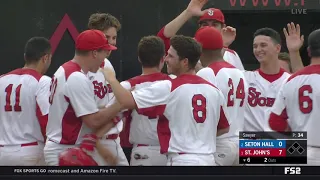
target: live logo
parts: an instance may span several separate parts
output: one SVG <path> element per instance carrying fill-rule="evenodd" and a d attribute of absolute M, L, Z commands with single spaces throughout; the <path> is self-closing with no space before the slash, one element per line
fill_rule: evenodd
<path fill-rule="evenodd" d="M 307 9 L 291 9 L 291 14 L 299 15 L 306 14 L 307 14 Z"/>

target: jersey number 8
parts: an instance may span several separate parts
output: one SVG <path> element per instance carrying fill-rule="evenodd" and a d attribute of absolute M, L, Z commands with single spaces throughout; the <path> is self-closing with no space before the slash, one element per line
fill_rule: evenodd
<path fill-rule="evenodd" d="M 192 97 L 193 116 L 196 122 L 199 123 L 203 123 L 206 119 L 206 98 L 201 94 L 197 94 Z"/>

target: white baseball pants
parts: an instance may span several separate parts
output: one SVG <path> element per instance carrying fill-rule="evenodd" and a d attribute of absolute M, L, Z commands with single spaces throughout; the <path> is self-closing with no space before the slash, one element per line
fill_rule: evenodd
<path fill-rule="evenodd" d="M 216 164 L 214 159 L 214 155 L 210 155 L 194 154 L 170 154 L 172 153 L 168 154 L 167 166 L 216 166 Z"/>
<path fill-rule="evenodd" d="M 239 164 L 239 139 L 237 138 L 225 138 L 223 139 L 217 139 L 216 144 L 216 152 L 214 153 L 215 161 L 218 166 L 238 166 Z"/>
<path fill-rule="evenodd" d="M 32 142 L 34 143 L 30 143 L 19 145 L 0 145 L 0 166 L 41 166 L 45 165 L 43 153 L 44 144 L 40 142 Z"/>
<path fill-rule="evenodd" d="M 134 145 L 133 149 L 132 150 L 131 157 L 130 166 L 166 166 L 167 162 L 167 158 L 166 155 L 160 153 L 160 146 L 154 146 L 138 145 Z"/>

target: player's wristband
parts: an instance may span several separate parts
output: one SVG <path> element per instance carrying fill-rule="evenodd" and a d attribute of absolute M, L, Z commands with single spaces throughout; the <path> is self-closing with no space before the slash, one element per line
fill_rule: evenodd
<path fill-rule="evenodd" d="M 113 119 L 114 126 L 115 125 L 119 123 L 121 119 L 117 116 L 114 118 Z"/>
<path fill-rule="evenodd" d="M 98 137 L 94 134 L 87 134 L 83 136 L 83 139 L 80 145 L 80 148 L 83 149 L 87 150 L 88 151 L 94 151 L 95 145 L 96 147 L 96 142 L 98 139 Z"/>

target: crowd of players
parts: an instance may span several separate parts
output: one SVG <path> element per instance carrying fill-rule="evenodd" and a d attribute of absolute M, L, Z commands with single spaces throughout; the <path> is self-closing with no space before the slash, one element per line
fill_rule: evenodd
<path fill-rule="evenodd" d="M 108 58 L 116 48 L 117 33 L 121 28 L 119 21 L 110 14 L 97 13 L 90 16 L 88 25 L 89 29 L 81 33 L 77 38 L 75 44 L 75 55 L 73 59 L 61 65 L 51 79 L 44 75 L 51 64 L 51 46 L 48 40 L 42 37 L 33 37 L 26 44 L 24 52 L 25 66 L 0 76 L 0 165 L 13 166 L 19 165 L 28 166 L 36 165 L 63 166 L 67 165 L 100 166 L 114 165 L 119 166 L 198 166 L 239 166 L 239 131 L 308 131 L 308 164 L 317 165 L 320 161 L 320 141 L 317 135 L 317 129 L 320 125 L 316 118 L 320 116 L 318 109 L 320 103 L 318 82 L 320 70 L 320 31 L 316 30 L 308 36 L 308 51 L 312 62 L 309 66 L 303 67 L 299 51 L 305 39 L 300 33 L 300 26 L 290 22 L 283 30 L 289 54 L 281 54 L 281 38 L 278 32 L 270 28 L 257 29 L 253 36 L 253 52 L 261 67 L 255 71 L 245 71 L 238 54 L 227 47 L 236 39 L 236 29 L 226 25 L 223 13 L 218 9 L 213 8 L 201 10 L 208 0 L 191 0 L 187 8 L 178 16 L 162 28 L 156 36 L 144 36 L 138 44 L 138 58 L 142 68 L 142 74 L 120 83 L 115 76 L 115 72 Z M 194 38 L 175 34 L 193 16 L 199 16 L 199 27 Z M 123 149 L 132 146 L 131 158 L 126 157 Z M 160 72 L 166 64 L 167 74 Z"/>

